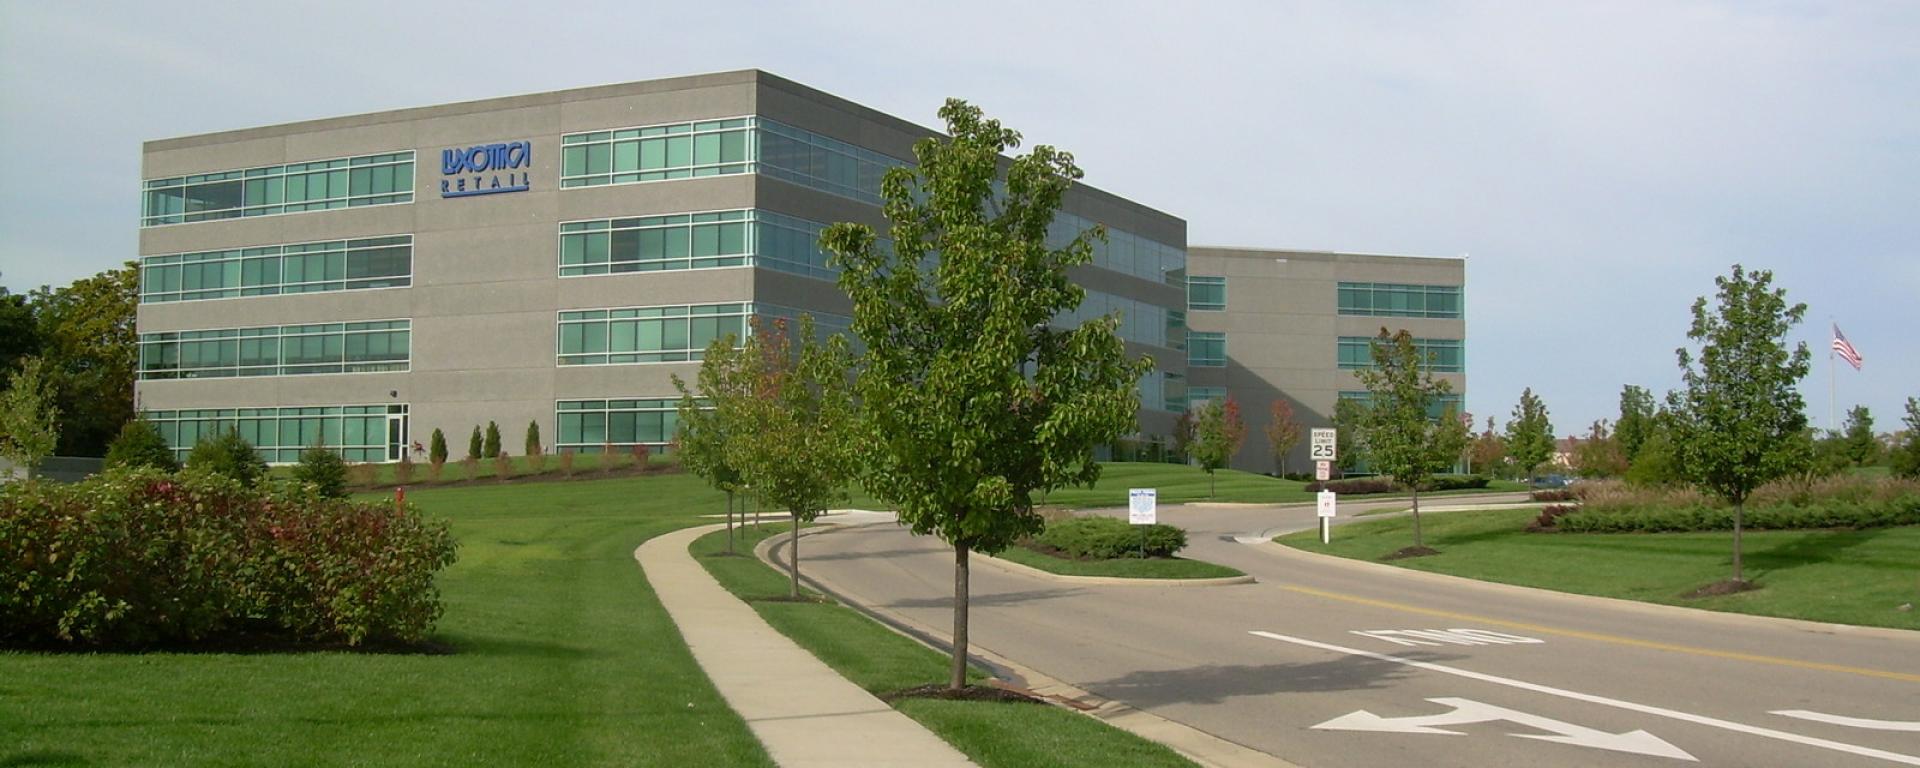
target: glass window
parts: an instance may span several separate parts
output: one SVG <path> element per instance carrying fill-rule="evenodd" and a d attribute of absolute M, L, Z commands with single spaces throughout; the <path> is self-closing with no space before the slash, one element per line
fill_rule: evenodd
<path fill-rule="evenodd" d="M 146 411 L 142 415 L 157 427 L 177 458 L 183 460 L 196 442 L 234 430 L 251 443 L 260 457 L 271 463 L 292 463 L 304 450 L 318 446 L 337 452 L 350 461 L 388 461 L 386 423 L 390 417 L 401 421 L 401 433 L 405 435 L 408 404 L 388 404 L 376 406 L 321 406 L 163 411 Z M 381 416 L 371 417 L 358 415 L 372 408 L 380 409 Z"/>
<path fill-rule="evenodd" d="M 1337 313 L 1344 315 L 1417 317 L 1455 319 L 1462 317 L 1461 287 L 1444 285 L 1413 285 L 1351 282 L 1342 282 L 1337 285 Z"/>
<path fill-rule="evenodd" d="M 556 419 L 558 438 L 554 448 L 594 454 L 609 445 L 619 450 L 630 450 L 635 444 L 661 448 L 671 443 L 677 426 L 678 398 L 635 399 L 565 400 L 556 402 Z"/>
<path fill-rule="evenodd" d="M 1188 277 L 1188 310 L 1226 310 L 1226 277 L 1195 276 Z"/>
<path fill-rule="evenodd" d="M 411 234 L 391 237 L 265 246 L 246 249 L 143 257 L 140 302 L 147 303 L 407 286 L 411 284 L 413 240 Z"/>
<path fill-rule="evenodd" d="M 269 376 L 320 373 L 407 371 L 410 359 L 410 320 L 380 322 L 208 330 L 143 334 L 139 337 L 140 380 L 249 376 Z"/>
<path fill-rule="evenodd" d="M 1224 367 L 1227 361 L 1226 336 L 1224 332 L 1211 332 L 1189 331 L 1187 336 L 1189 365 L 1195 367 Z"/>
<path fill-rule="evenodd" d="M 1456 339 L 1438 339 L 1416 338 L 1412 340 L 1417 351 L 1433 372 L 1464 372 L 1464 342 Z M 1371 344 L 1373 337 L 1338 337 L 1336 358 L 1337 367 L 1343 369 L 1364 369 L 1372 367 Z"/>
<path fill-rule="evenodd" d="M 355 206 L 412 202 L 411 178 L 414 153 L 410 151 L 283 166 L 272 166 L 149 181 L 144 184 L 142 227 Z M 356 166 L 349 174 L 348 164 Z"/>

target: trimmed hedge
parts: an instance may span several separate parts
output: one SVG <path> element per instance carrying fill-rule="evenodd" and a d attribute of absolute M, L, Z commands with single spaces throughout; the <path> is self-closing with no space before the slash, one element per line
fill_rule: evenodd
<path fill-rule="evenodd" d="M 1391 481 L 1383 478 L 1352 478 L 1309 483 L 1304 487 L 1304 491 L 1313 492 L 1329 490 L 1342 494 L 1353 495 L 1388 493 L 1400 490 L 1398 486 Z"/>
<path fill-rule="evenodd" d="M 1801 505 L 1750 506 L 1743 513 L 1744 528 L 1751 530 L 1782 530 L 1836 528 L 1873 528 L 1920 524 L 1920 497 L 1909 497 L 1888 500 L 1842 501 L 1817 501 Z M 1682 507 L 1595 510 L 1587 509 L 1557 516 L 1553 522 L 1558 531 L 1580 533 L 1730 531 L 1734 525 L 1732 508 L 1691 505 Z"/>
<path fill-rule="evenodd" d="M 1578 500 L 1576 493 L 1571 489 L 1560 488 L 1556 489 L 1537 489 L 1530 492 L 1529 497 L 1531 501 L 1540 502 L 1570 502 Z"/>
<path fill-rule="evenodd" d="M 176 476 L 145 469 L 110 472 L 77 484 L 19 483 L 0 489 L 0 540 L 7 543 L 0 561 L 0 645 L 66 644 L 87 647 L 136 647 L 237 638 L 283 642 L 358 645 L 369 642 L 415 643 L 425 639 L 443 610 L 433 576 L 455 560 L 455 544 L 444 521 L 427 521 L 410 507 L 322 498 L 296 485 L 256 490 L 215 474 L 189 472 Z"/>
<path fill-rule="evenodd" d="M 1386 477 L 1366 477 L 1308 483 L 1303 489 L 1308 492 L 1317 492 L 1321 490 L 1331 490 L 1342 494 L 1357 495 L 1400 492 L 1406 489 Z M 1463 476 L 1449 475 L 1429 478 L 1421 487 L 1422 492 L 1444 491 L 1487 488 L 1491 479 L 1483 475 L 1471 475 Z"/>
<path fill-rule="evenodd" d="M 1062 553 L 1072 558 L 1096 560 L 1123 558 L 1140 558 L 1144 547 L 1145 557 L 1169 558 L 1187 545 L 1184 529 L 1162 524 L 1137 526 L 1120 519 L 1105 517 L 1077 517 L 1048 524 L 1035 541 L 1039 545 Z"/>

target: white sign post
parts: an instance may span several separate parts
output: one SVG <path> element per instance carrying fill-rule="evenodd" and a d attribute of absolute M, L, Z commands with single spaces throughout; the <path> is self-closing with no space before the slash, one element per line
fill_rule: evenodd
<path fill-rule="evenodd" d="M 1156 523 L 1157 490 L 1152 488 L 1144 489 L 1136 488 L 1129 491 L 1129 523 L 1135 525 L 1151 525 Z"/>
<path fill-rule="evenodd" d="M 1331 462 L 1337 460 L 1337 430 L 1330 428 L 1313 428 L 1310 434 L 1310 458 L 1315 461 Z"/>
<path fill-rule="evenodd" d="M 1157 489 L 1142 489 L 1136 488 L 1129 491 L 1129 523 L 1136 526 L 1152 525 L 1156 524 L 1157 506 Z M 1143 560 L 1145 557 L 1146 530 L 1142 527 L 1140 554 Z"/>
<path fill-rule="evenodd" d="M 1336 513 L 1336 494 L 1332 491 L 1323 490 L 1317 494 L 1317 511 L 1319 519 L 1322 544 L 1330 544 L 1330 524 Z"/>

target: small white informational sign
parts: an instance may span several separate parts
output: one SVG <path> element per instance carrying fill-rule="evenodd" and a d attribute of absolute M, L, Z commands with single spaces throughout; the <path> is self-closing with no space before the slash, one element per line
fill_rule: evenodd
<path fill-rule="evenodd" d="M 1326 481 L 1330 479 L 1331 461 L 1316 461 L 1315 478 L 1319 481 Z"/>
<path fill-rule="evenodd" d="M 1316 461 L 1329 462 L 1337 459 L 1337 430 L 1330 428 L 1313 428 L 1310 434 L 1310 458 Z"/>
<path fill-rule="evenodd" d="M 1129 523 L 1136 525 L 1151 525 L 1156 524 L 1157 489 L 1148 488 L 1144 489 L 1136 488 L 1129 491 Z"/>
<path fill-rule="evenodd" d="M 1317 508 L 1318 516 L 1322 518 L 1334 518 L 1336 511 L 1336 492 L 1323 490 L 1317 494 Z"/>

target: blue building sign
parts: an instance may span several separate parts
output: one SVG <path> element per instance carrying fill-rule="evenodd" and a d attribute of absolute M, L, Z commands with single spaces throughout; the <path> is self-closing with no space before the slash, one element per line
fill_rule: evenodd
<path fill-rule="evenodd" d="M 447 198 L 524 191 L 530 189 L 531 145 L 527 140 L 471 146 L 463 149 L 444 149 L 442 156 L 442 178 L 440 185 L 442 197 Z"/>

